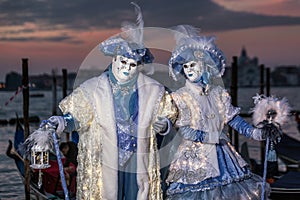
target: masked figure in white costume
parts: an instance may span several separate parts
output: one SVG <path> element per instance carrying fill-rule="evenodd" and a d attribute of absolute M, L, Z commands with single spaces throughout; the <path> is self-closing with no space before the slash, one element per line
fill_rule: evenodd
<path fill-rule="evenodd" d="M 170 72 L 173 77 L 176 81 L 180 75 L 186 77 L 186 85 L 171 94 L 174 101 L 178 107 L 179 113 L 176 124 L 179 128 L 179 133 L 183 138 L 175 154 L 169 169 L 169 173 L 167 179 L 169 186 L 167 190 L 167 199 L 252 199 L 260 199 L 262 178 L 251 172 L 247 164 L 230 144 L 228 139 L 223 131 L 224 126 L 227 124 L 242 134 L 250 138 L 257 140 L 264 140 L 266 135 L 264 130 L 256 128 L 249 124 L 238 115 L 240 109 L 231 105 L 231 99 L 228 93 L 221 85 L 216 84 L 224 72 L 225 64 L 225 59 L 223 54 L 217 47 L 214 42 L 214 37 L 209 37 L 199 36 L 196 28 L 187 25 L 177 26 L 175 37 L 177 45 L 169 61 Z"/>
<path fill-rule="evenodd" d="M 159 159 L 156 138 L 156 133 L 164 134 L 168 133 L 173 116 L 178 112 L 172 103 L 170 96 L 161 84 L 140 72 L 143 64 L 152 63 L 153 57 L 143 43 L 143 22 L 140 9 L 135 3 L 135 7 L 138 14 L 138 25 L 130 24 L 123 28 L 123 33 L 115 37 L 110 38 L 100 44 L 100 49 L 105 55 L 113 57 L 112 63 L 104 73 L 98 77 L 92 78 L 83 83 L 68 96 L 60 102 L 59 106 L 65 116 L 52 116 L 46 123 L 57 126 L 56 132 L 78 130 L 80 139 L 78 146 L 78 159 L 77 199 L 121 199 L 151 199 L 155 200 L 162 199 Z"/>

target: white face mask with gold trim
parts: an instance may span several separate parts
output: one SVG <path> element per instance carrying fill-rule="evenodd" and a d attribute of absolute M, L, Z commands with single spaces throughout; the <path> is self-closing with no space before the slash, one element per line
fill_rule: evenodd
<path fill-rule="evenodd" d="M 123 83 L 125 83 L 133 78 L 138 72 L 138 68 L 137 61 L 134 60 L 123 56 L 117 56 L 113 59 L 112 64 L 112 72 L 118 82 Z"/>

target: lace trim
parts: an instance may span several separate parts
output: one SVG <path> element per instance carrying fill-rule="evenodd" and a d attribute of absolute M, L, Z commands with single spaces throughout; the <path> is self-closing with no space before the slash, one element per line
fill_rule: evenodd
<path fill-rule="evenodd" d="M 127 95 L 131 92 L 129 91 L 135 91 L 136 89 L 136 84 L 128 85 L 124 86 L 116 83 L 114 83 L 109 79 L 110 84 L 112 89 L 113 94 L 118 94 L 116 93 L 121 92 L 122 95 Z"/>
<path fill-rule="evenodd" d="M 166 182 L 176 182 L 188 184 L 195 184 L 208 178 L 213 177 L 219 175 L 217 169 L 216 171 L 214 167 L 209 158 L 211 150 L 207 148 L 207 144 L 203 144 L 199 142 L 194 142 L 185 140 L 179 147 L 174 160 L 171 165 L 169 171 L 170 171 Z M 213 147 L 215 145 L 208 145 Z"/>
<path fill-rule="evenodd" d="M 167 191 L 167 195 L 171 195 L 183 193 L 189 191 L 195 192 L 202 191 L 211 190 L 217 187 L 224 186 L 230 184 L 236 183 L 237 182 L 241 182 L 246 180 L 252 178 L 253 175 L 250 172 L 249 174 L 245 174 L 244 176 L 221 181 L 216 181 L 212 183 L 208 184 L 196 184 L 192 185 L 184 186 L 184 184 L 178 183 L 171 183 L 172 186 L 172 184 L 177 185 L 182 185 L 179 187 L 174 188 L 176 189 L 168 189 Z"/>

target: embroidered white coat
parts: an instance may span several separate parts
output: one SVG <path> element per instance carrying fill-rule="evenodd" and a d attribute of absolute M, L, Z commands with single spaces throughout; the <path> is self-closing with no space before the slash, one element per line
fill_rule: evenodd
<path fill-rule="evenodd" d="M 98 77 L 92 78 L 83 83 L 68 96 L 62 100 L 59 106 L 64 114 L 69 113 L 79 122 L 80 128 L 78 131 L 80 136 L 79 145 L 78 161 L 77 194 L 77 199 L 117 199 L 118 189 L 117 175 L 118 165 L 118 156 L 117 139 L 112 91 L 107 74 L 104 73 Z M 140 73 L 137 81 L 137 85 L 139 98 L 138 137 L 137 152 L 137 181 L 139 189 L 137 199 L 162 199 L 162 193 L 160 184 L 159 159 L 156 141 L 155 133 L 152 128 L 152 124 L 156 120 L 157 116 L 164 116 L 171 117 L 176 115 L 176 109 L 172 103 L 169 95 L 161 84 L 154 80 Z"/>

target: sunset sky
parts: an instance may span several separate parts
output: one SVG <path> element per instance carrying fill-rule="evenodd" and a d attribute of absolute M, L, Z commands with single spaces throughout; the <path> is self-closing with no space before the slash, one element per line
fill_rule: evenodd
<path fill-rule="evenodd" d="M 21 58 L 29 58 L 29 74 L 51 73 L 52 69 L 66 68 L 70 71 L 77 71 L 88 54 L 102 41 L 115 34 L 120 32 L 121 22 L 126 21 L 134 21 L 136 17 L 133 7 L 127 0 L 34 0 L 0 0 L 0 82 L 5 80 L 5 74 L 11 71 L 21 72 Z M 205 35 L 215 35 L 219 46 L 224 52 L 230 64 L 232 56 L 240 54 L 241 48 L 246 47 L 249 57 L 258 57 L 260 63 L 272 67 L 280 65 L 300 65 L 300 0 L 187 0 L 183 1 L 167 0 L 162 1 L 156 0 L 140 0 L 136 2 L 141 6 L 146 27 L 158 27 L 167 28 L 181 24 L 189 24 L 200 28 Z M 99 68 L 105 67 L 99 63 Z"/>

